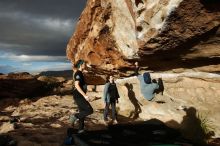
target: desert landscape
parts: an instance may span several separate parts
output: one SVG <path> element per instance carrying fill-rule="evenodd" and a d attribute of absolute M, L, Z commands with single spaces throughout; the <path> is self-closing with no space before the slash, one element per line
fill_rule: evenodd
<path fill-rule="evenodd" d="M 206 140 L 212 141 L 217 140 L 220 134 L 218 121 L 220 117 L 218 113 L 219 109 L 220 83 L 220 76 L 216 74 L 192 72 L 183 72 L 179 73 L 172 72 L 168 73 L 152 73 L 152 78 L 162 78 L 164 85 L 164 92 L 157 94 L 154 101 L 148 101 L 141 95 L 139 82 L 136 76 L 119 78 L 116 81 L 120 96 L 117 107 L 119 124 L 134 123 L 140 121 L 147 121 L 152 119 L 156 119 L 162 122 L 169 127 L 176 129 L 185 131 L 184 135 L 190 139 L 193 139 L 193 135 L 199 134 L 198 127 L 207 126 L 202 128 L 204 133 L 209 135 Z M 77 111 L 77 107 L 74 103 L 71 93 L 72 89 L 72 80 L 67 80 L 62 77 L 52 77 L 42 76 L 36 77 L 26 73 L 13 74 L 13 81 L 6 81 L 9 76 L 12 80 L 12 75 L 1 75 L 1 83 L 5 83 L 0 87 L 7 86 L 7 90 L 1 90 L 1 97 L 11 95 L 7 98 L 1 98 L 1 115 L 0 119 L 1 123 L 1 134 L 6 134 L 12 136 L 19 146 L 33 145 L 58 146 L 63 144 L 66 134 L 68 128 L 72 128 L 69 122 L 69 116 Z M 105 85 L 88 85 L 89 90 L 88 95 L 95 98 L 91 103 L 94 109 L 94 113 L 86 119 L 86 129 L 90 131 L 108 129 L 103 120 L 103 101 L 102 96 Z M 44 82 L 40 88 L 50 85 L 50 89 L 46 90 L 41 96 L 39 94 L 33 98 L 28 92 L 37 91 L 32 89 L 37 87 L 37 81 Z M 12 84 L 18 88 L 16 94 L 12 95 Z M 26 95 L 19 96 L 19 90 L 26 90 Z M 25 84 L 25 80 L 37 80 Z M 194 119 L 199 119 L 200 121 L 197 126 Z M 190 112 L 195 111 L 194 115 L 190 116 Z M 208 120 L 204 123 L 201 123 L 202 120 Z"/>
<path fill-rule="evenodd" d="M 7 53 L 0 56 L 0 70 L 0 146 L 65 146 L 69 137 L 73 139 L 69 145 L 85 146 L 94 145 L 125 145 L 130 146 L 141 145 L 198 146 L 220 146 L 220 140 L 220 58 L 220 2 L 216 0 L 196 0 L 192 1 L 180 0 L 87 0 L 79 18 L 74 15 L 74 21 L 68 20 L 66 15 L 72 19 L 71 13 L 61 11 L 59 6 L 53 13 L 58 12 L 53 18 L 51 12 L 46 21 L 44 13 L 41 19 L 38 14 L 33 18 L 20 12 L 10 16 L 22 16 L 22 20 L 32 20 L 28 23 L 37 24 L 38 32 L 44 32 L 48 30 L 53 30 L 54 34 L 47 33 L 34 35 L 33 40 L 24 45 L 22 49 L 18 49 L 18 55 Z M 90 102 L 94 110 L 93 114 L 85 119 L 86 134 L 77 134 L 78 123 L 73 127 L 68 118 L 79 110 L 73 98 L 73 87 L 74 83 L 73 76 L 73 67 L 79 60 L 83 60 L 88 64 L 84 74 L 88 90 L 87 95 L 92 98 Z M 118 124 L 105 123 L 103 119 L 104 104 L 103 99 L 103 90 L 108 75 L 114 76 L 120 98 L 116 108 L 118 117 Z M 148 71 L 153 79 L 161 79 L 163 85 L 159 93 L 150 101 L 146 100 L 142 94 L 138 77 L 142 75 Z M 29 33 L 21 37 L 22 41 L 28 39 L 31 27 L 24 23 L 25 30 Z M 140 64 L 139 75 L 134 75 L 136 61 Z M 2 43 L 0 38 L 0 47 L 7 51 L 10 44 Z M 68 42 L 62 40 L 67 32 L 71 34 Z M 31 72 L 38 68 L 42 62 L 44 66 L 37 72 Z M 23 45 L 12 44 L 15 49 Z M 31 48 L 31 43 L 37 45 L 35 49 Z M 79 0 L 74 8 L 77 9 L 80 4 Z M 59 13 L 65 18 L 57 19 Z M 22 65 L 17 65 L 17 60 L 21 61 Z M 29 3 L 30 7 L 38 3 Z M 54 33 L 60 37 L 56 40 Z M 72 28 L 64 30 L 67 26 Z M 61 42 L 58 46 L 55 42 Z M 21 54 L 25 52 L 30 55 Z M 36 9 L 31 13 L 35 14 Z M 14 40 L 8 36 L 9 40 Z M 74 25 L 73 33 L 71 32 Z M 27 8 L 19 6 L 23 9 Z M 11 64 L 17 67 L 10 66 Z M 22 66 L 26 69 L 21 69 Z"/>

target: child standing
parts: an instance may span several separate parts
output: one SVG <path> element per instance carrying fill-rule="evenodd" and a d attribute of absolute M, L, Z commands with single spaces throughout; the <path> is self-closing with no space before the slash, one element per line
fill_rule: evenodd
<path fill-rule="evenodd" d="M 116 103 L 118 103 L 119 94 L 118 93 L 117 87 L 114 81 L 114 77 L 113 76 L 109 76 L 106 81 L 106 84 L 105 85 L 103 97 L 105 105 L 104 114 L 104 121 L 107 122 L 108 122 L 108 118 L 107 117 L 109 113 L 109 108 L 111 104 L 112 112 L 112 120 L 113 124 L 117 124 L 117 118 L 116 107 Z"/>

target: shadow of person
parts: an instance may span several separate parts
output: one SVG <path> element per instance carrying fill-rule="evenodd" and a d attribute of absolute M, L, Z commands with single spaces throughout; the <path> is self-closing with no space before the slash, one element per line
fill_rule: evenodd
<path fill-rule="evenodd" d="M 140 3 L 144 4 L 145 3 L 141 0 L 135 0 L 135 4 L 137 8 Z"/>
<path fill-rule="evenodd" d="M 162 96 L 164 91 L 164 86 L 162 78 L 159 78 L 158 81 L 159 88 L 159 92 L 161 92 Z"/>
<path fill-rule="evenodd" d="M 139 103 L 140 102 L 136 99 L 135 94 L 133 90 L 133 85 L 128 83 L 125 83 L 125 85 L 128 91 L 128 95 L 129 99 L 134 106 L 135 107 L 134 111 L 130 113 L 129 118 L 133 117 L 131 118 L 136 119 L 139 117 L 139 112 L 140 114 L 142 110 L 141 109 L 140 105 L 141 105 L 143 104 Z"/>
<path fill-rule="evenodd" d="M 207 10 L 214 12 L 219 12 L 220 11 L 219 6 L 220 8 L 220 1 L 218 0 L 200 0 L 201 4 L 203 4 L 203 7 Z"/>
<path fill-rule="evenodd" d="M 153 82 L 158 84 L 159 86 L 159 88 L 155 90 L 156 95 L 157 94 L 161 93 L 163 95 L 164 90 L 164 86 L 162 78 L 159 78 L 157 82 L 154 78 L 152 81 Z"/>
<path fill-rule="evenodd" d="M 180 125 L 180 129 L 182 132 L 183 136 L 187 139 L 191 140 L 196 145 L 201 145 L 199 146 L 206 145 L 206 141 L 208 137 L 209 139 L 211 135 L 210 135 L 204 131 L 205 129 L 203 128 L 205 128 L 203 124 L 207 124 L 200 121 L 204 119 L 199 119 L 197 115 L 198 115 L 196 109 L 193 107 L 188 107 L 190 108 L 186 108 L 183 110 L 187 113 L 186 114 L 183 118 L 183 120 Z"/>

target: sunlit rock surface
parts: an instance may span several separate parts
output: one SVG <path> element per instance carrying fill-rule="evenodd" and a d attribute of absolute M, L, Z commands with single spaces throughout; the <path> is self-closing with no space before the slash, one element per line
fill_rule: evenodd
<path fill-rule="evenodd" d="M 206 125 L 210 128 L 208 132 L 212 131 L 212 137 L 216 138 L 220 137 L 220 127 L 219 123 L 220 117 L 219 113 L 220 107 L 220 78 L 217 74 L 198 72 L 184 72 L 180 73 L 151 73 L 152 78 L 162 78 L 164 86 L 164 92 L 156 95 L 153 101 L 148 101 L 141 96 L 139 81 L 136 76 L 117 79 L 116 83 L 120 94 L 119 103 L 117 104 L 118 118 L 119 123 L 125 123 L 139 121 L 146 121 L 154 119 L 161 121 L 170 127 L 180 129 L 186 137 L 192 138 L 198 134 L 201 129 L 201 125 L 202 120 L 207 120 Z M 65 138 L 67 128 L 71 127 L 68 121 L 70 115 L 77 112 L 77 105 L 75 104 L 71 93 L 65 93 L 61 94 L 31 98 L 18 99 L 20 98 L 5 98 L 1 99 L 0 104 L 1 113 L 0 118 L 0 134 L 6 134 L 10 135 L 18 142 L 18 146 L 24 146 L 34 144 L 49 146 L 54 145 L 61 145 Z M 103 112 L 104 106 L 102 97 L 104 88 L 104 85 L 89 85 L 87 94 L 95 100 L 90 102 L 94 109 L 94 113 L 86 119 L 85 126 L 87 130 L 99 130 L 107 128 L 103 121 Z M 72 85 L 72 79 L 63 84 L 66 88 Z M 15 123 L 11 123 L 11 117 L 15 117 L 19 120 Z"/>
<path fill-rule="evenodd" d="M 73 63 L 79 59 L 84 59 L 97 68 L 104 70 L 120 69 L 120 73 L 123 68 L 131 69 L 134 61 L 138 60 L 141 66 L 154 70 L 169 70 L 179 68 L 196 68 L 194 69 L 210 72 L 215 72 L 220 70 L 219 65 L 220 60 L 219 59 L 220 51 L 219 44 L 220 40 L 219 35 L 220 17 L 220 2 L 216 0 L 195 0 L 193 1 L 181 0 L 110 0 L 88 0 L 86 7 L 82 13 L 74 33 L 67 46 L 67 56 Z"/>
<path fill-rule="evenodd" d="M 210 122 L 211 126 L 215 127 L 215 136 L 218 137 L 220 136 L 219 125 L 217 121 L 220 120 L 218 114 L 218 110 L 220 110 L 220 106 L 218 105 L 220 102 L 220 88 L 219 84 L 220 80 L 220 76 L 215 74 L 211 74 L 198 72 L 185 72 L 183 73 L 152 73 L 151 75 L 153 79 L 162 78 L 164 86 L 164 91 L 156 95 L 153 101 L 147 101 L 140 92 L 140 86 L 139 81 L 136 77 L 132 77 L 124 79 L 120 79 L 116 81 L 121 97 L 118 104 L 120 113 L 127 117 L 135 118 L 139 117 L 145 120 L 156 118 L 166 123 L 170 126 L 176 128 L 180 128 L 184 118 L 188 114 L 186 109 L 194 109 L 194 116 L 200 116 L 204 118 Z"/>

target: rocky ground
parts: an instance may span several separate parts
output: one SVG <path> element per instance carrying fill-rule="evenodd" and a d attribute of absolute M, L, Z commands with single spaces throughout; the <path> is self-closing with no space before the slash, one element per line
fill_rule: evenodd
<path fill-rule="evenodd" d="M 152 73 L 152 78 L 157 78 L 162 77 L 165 91 L 156 95 L 154 101 L 146 101 L 140 93 L 138 80 L 135 76 L 127 78 L 119 79 L 116 82 L 119 90 L 120 98 L 117 108 L 119 115 L 118 119 L 120 123 L 124 123 L 138 121 L 146 121 L 152 119 L 156 119 L 161 121 L 170 127 L 181 130 L 186 137 L 190 138 L 194 135 L 198 135 L 199 130 L 203 134 L 209 135 L 209 138 L 215 138 L 216 141 L 220 136 L 220 127 L 219 123 L 220 117 L 218 113 L 220 109 L 219 102 L 220 104 L 220 78 L 218 74 L 214 74 L 194 72 L 182 72 L 176 71 L 176 73 Z M 29 98 L 2 98 L 0 102 L 1 115 L 0 116 L 0 133 L 3 134 L 12 136 L 17 142 L 19 146 L 28 146 L 32 145 L 37 146 L 58 146 L 62 145 L 65 138 L 67 130 L 70 126 L 68 121 L 69 115 L 77 111 L 77 108 L 73 101 L 72 96 L 68 93 L 71 89 L 72 80 L 64 81 L 62 87 L 57 87 L 53 90 L 52 95 Z M 101 98 L 104 85 L 95 86 L 90 84 L 88 94 L 95 99 L 91 103 L 94 109 L 94 113 L 86 119 L 86 130 L 94 130 L 105 129 L 107 128 L 102 119 L 103 107 L 103 103 Z M 204 137 L 205 140 L 209 140 Z"/>
<path fill-rule="evenodd" d="M 5 115 L 0 117 L 1 123 L 0 133 L 7 133 L 13 137 L 18 141 L 18 146 L 28 146 L 32 145 L 36 146 L 40 145 L 49 146 L 60 146 L 63 142 L 66 135 L 66 131 L 70 126 L 68 123 L 68 118 L 70 114 L 76 112 L 76 107 L 73 103 L 72 96 L 59 96 L 53 95 L 55 96 L 50 96 L 38 98 L 21 100 L 15 99 L 6 99 L 1 101 L 1 104 L 6 103 L 9 105 L 3 105 L 0 107 L 6 107 L 1 110 L 1 115 Z M 101 116 L 98 111 L 97 114 L 95 114 L 91 117 L 89 119 L 92 123 L 97 123 L 97 121 Z M 13 116 L 20 118 L 19 122 L 14 123 L 10 123 L 10 117 Z M 96 124 L 93 124 L 99 127 L 101 127 Z M 87 128 L 92 127 L 88 125 Z"/>
<path fill-rule="evenodd" d="M 52 96 L 43 97 L 39 98 L 18 100 L 20 99 L 7 99 L 1 100 L 1 113 L 0 120 L 1 124 L 0 129 L 0 133 L 6 133 L 14 138 L 18 142 L 18 146 L 28 146 L 32 145 L 37 146 L 58 146 L 62 145 L 66 136 L 67 128 L 71 127 L 68 121 L 69 115 L 77 111 L 77 109 L 74 103 L 71 95 L 61 96 L 54 95 Z M 97 103 L 99 101 L 95 101 L 91 102 L 94 109 L 94 114 L 86 119 L 86 130 L 93 130 L 106 129 L 106 125 L 104 123 L 102 119 L 103 106 L 101 102 Z M 125 122 L 134 121 L 134 120 L 122 116 L 118 116 L 121 122 Z M 18 121 L 14 123 L 10 122 L 12 116 L 18 119 Z"/>

